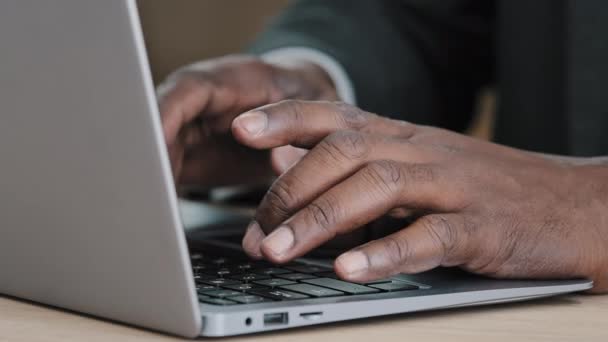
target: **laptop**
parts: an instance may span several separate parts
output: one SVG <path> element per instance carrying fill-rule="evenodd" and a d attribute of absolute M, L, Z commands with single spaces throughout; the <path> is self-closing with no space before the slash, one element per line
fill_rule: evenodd
<path fill-rule="evenodd" d="M 134 0 L 7 0 L 0 2 L 0 171 L 0 293 L 6 295 L 185 337 L 236 335 L 425 310 L 515 301 L 590 289 L 592 282 L 582 279 L 554 281 L 496 280 L 477 277 L 446 268 L 416 275 L 400 275 L 364 285 L 337 280 L 330 263 L 307 259 L 280 266 L 249 260 L 228 242 L 209 241 L 209 245 L 188 246 L 180 215 L 136 6 Z"/>

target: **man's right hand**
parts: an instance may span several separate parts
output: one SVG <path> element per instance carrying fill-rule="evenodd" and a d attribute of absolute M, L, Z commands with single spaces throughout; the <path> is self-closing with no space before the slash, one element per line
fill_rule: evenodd
<path fill-rule="evenodd" d="M 164 134 L 170 157 L 176 184 L 206 188 L 215 186 L 259 183 L 269 180 L 274 172 L 280 174 L 301 157 L 306 151 L 288 146 L 272 150 L 270 154 L 242 146 L 233 139 L 230 128 L 233 120 L 237 115 L 256 107 L 286 99 L 327 100 L 337 100 L 335 88 L 330 78 L 320 67 L 310 63 L 294 63 L 288 67 L 280 67 L 268 64 L 255 57 L 245 56 L 229 56 L 198 63 L 176 71 L 158 88 L 159 101 Z"/>

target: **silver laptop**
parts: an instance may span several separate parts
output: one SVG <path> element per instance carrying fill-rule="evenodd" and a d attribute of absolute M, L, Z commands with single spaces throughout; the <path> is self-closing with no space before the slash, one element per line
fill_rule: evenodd
<path fill-rule="evenodd" d="M 235 335 L 416 311 L 522 300 L 589 289 L 593 284 L 586 280 L 542 281 L 500 281 L 471 276 L 452 270 L 438 270 L 413 276 L 402 275 L 372 283 L 356 284 L 337 280 L 328 263 L 305 261 L 282 266 L 248 260 L 239 252 L 216 243 L 188 248 L 178 209 L 178 205 L 160 125 L 159 115 L 136 7 L 134 0 L 3 0 L 0 9 L 0 293 L 121 322 L 188 337 Z"/>

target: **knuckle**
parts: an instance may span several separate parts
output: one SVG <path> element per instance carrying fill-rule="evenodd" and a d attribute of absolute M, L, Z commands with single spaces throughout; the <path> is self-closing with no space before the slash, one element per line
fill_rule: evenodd
<path fill-rule="evenodd" d="M 163 95 L 167 95 L 171 93 L 180 94 L 182 95 L 205 92 L 211 91 L 215 86 L 215 81 L 212 80 L 211 76 L 207 77 L 203 75 L 185 74 L 172 81 L 168 80 L 165 85 L 159 86 L 158 91 Z"/>
<path fill-rule="evenodd" d="M 334 102 L 335 107 L 338 109 L 339 114 L 338 119 L 341 120 L 340 125 L 350 129 L 358 130 L 368 125 L 370 120 L 373 115 L 355 106 L 342 102 Z"/>
<path fill-rule="evenodd" d="M 330 202 L 331 201 L 319 199 L 309 205 L 306 209 L 313 224 L 322 230 L 325 235 L 330 238 L 332 238 L 337 234 L 333 228 L 337 220 L 337 213 L 335 205 Z"/>
<path fill-rule="evenodd" d="M 286 119 L 289 126 L 295 128 L 303 127 L 304 122 L 304 103 L 299 100 L 286 99 L 288 100 L 282 100 L 275 104 L 267 107 L 267 110 L 271 110 L 281 115 Z"/>
<path fill-rule="evenodd" d="M 333 133 L 323 140 L 323 142 L 319 145 L 337 160 L 347 159 L 348 160 L 357 160 L 365 158 L 369 154 L 370 147 L 366 137 L 362 133 L 355 131 L 350 131 L 346 130 Z"/>
<path fill-rule="evenodd" d="M 214 72 L 206 70 L 202 70 L 200 71 L 186 71 L 182 72 L 176 76 L 178 78 L 177 83 L 182 86 L 186 88 L 195 89 L 203 87 L 214 86 L 220 83 L 220 78 Z"/>
<path fill-rule="evenodd" d="M 431 215 L 421 218 L 421 223 L 423 227 L 425 227 L 427 232 L 432 240 L 436 243 L 441 246 L 445 256 L 452 255 L 458 240 L 458 231 L 453 223 L 444 217 L 437 215 Z"/>
<path fill-rule="evenodd" d="M 285 106 L 288 112 L 292 117 L 293 122 L 295 125 L 299 125 L 304 122 L 303 121 L 303 108 L 304 106 L 302 101 L 298 100 L 284 100 L 280 102 L 281 106 Z"/>
<path fill-rule="evenodd" d="M 506 231 L 503 240 L 502 238 L 503 243 L 501 243 L 499 249 L 496 254 L 498 257 L 494 258 L 497 263 L 494 268 L 499 269 L 507 263 L 512 260 L 516 259 L 516 253 L 518 246 L 521 241 L 525 241 L 527 237 L 524 234 L 525 230 L 521 229 L 511 229 Z"/>
<path fill-rule="evenodd" d="M 262 212 L 260 217 L 264 216 L 265 211 L 271 212 L 276 216 L 280 218 L 285 218 L 289 216 L 293 209 L 297 204 L 297 199 L 289 190 L 289 186 L 285 182 L 277 181 L 268 190 L 260 206 Z"/>
<path fill-rule="evenodd" d="M 399 239 L 394 236 L 389 235 L 383 239 L 384 243 L 384 249 L 391 265 L 396 266 L 401 266 L 409 260 L 411 256 L 411 250 L 409 246 L 408 241 L 404 239 Z"/>
<path fill-rule="evenodd" d="M 402 183 L 402 166 L 397 162 L 389 160 L 382 160 L 380 161 L 376 161 L 369 163 L 366 169 L 366 175 L 372 184 L 374 186 L 379 187 L 384 190 L 388 194 L 393 194 L 399 191 Z"/>
<path fill-rule="evenodd" d="M 418 133 L 421 129 L 425 129 L 419 126 L 409 122 L 401 120 L 392 120 L 391 123 L 397 130 L 397 134 L 394 135 L 406 141 L 411 141 Z"/>
<path fill-rule="evenodd" d="M 302 101 L 298 100 L 290 99 L 285 99 L 280 101 L 276 104 L 278 109 L 279 107 L 280 109 L 288 111 L 293 114 L 300 114 L 302 109 Z"/>
<path fill-rule="evenodd" d="M 434 182 L 436 179 L 436 172 L 435 168 L 430 165 L 426 164 L 413 164 L 406 166 L 405 170 L 407 174 L 407 178 L 412 181 L 417 182 Z"/>
<path fill-rule="evenodd" d="M 500 277 L 505 269 L 514 274 L 520 274 L 531 264 L 523 261 L 527 259 L 521 255 L 527 255 L 527 253 L 521 253 L 521 246 L 535 246 L 542 242 L 544 236 L 524 227 L 519 220 L 516 220 L 508 215 L 503 222 L 505 228 L 500 234 L 496 234 L 494 239 L 488 237 L 485 241 L 486 243 L 479 248 L 474 259 L 469 261 L 466 265 L 468 271 L 491 276 Z M 534 265 L 543 267 L 544 260 L 536 260 Z"/>

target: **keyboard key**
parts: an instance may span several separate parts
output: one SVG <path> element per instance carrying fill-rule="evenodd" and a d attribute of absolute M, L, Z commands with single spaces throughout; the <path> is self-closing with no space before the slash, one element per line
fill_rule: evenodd
<path fill-rule="evenodd" d="M 389 278 L 383 278 L 385 279 L 381 279 L 364 282 L 361 284 L 368 285 L 378 284 L 387 283 L 391 283 L 393 280 Z"/>
<path fill-rule="evenodd" d="M 213 279 L 205 280 L 201 281 L 201 283 L 218 286 L 229 285 L 239 284 L 240 282 L 233 280 L 225 278 L 215 278 L 217 279 Z"/>
<path fill-rule="evenodd" d="M 301 282 L 310 284 L 329 288 L 340 291 L 345 292 L 349 294 L 365 294 L 370 293 L 381 292 L 377 289 L 357 284 L 329 278 L 318 278 L 314 279 L 301 280 L 303 281 Z"/>
<path fill-rule="evenodd" d="M 199 294 L 198 293 L 198 297 L 199 301 L 206 299 L 212 298 L 210 297 L 205 295 Z"/>
<path fill-rule="evenodd" d="M 418 286 L 408 283 L 394 280 L 388 283 L 374 284 L 368 286 L 379 289 L 385 291 L 399 291 L 414 290 L 418 290 L 419 288 Z"/>
<path fill-rule="evenodd" d="M 327 267 L 312 265 L 292 265 L 290 266 L 286 266 L 286 268 L 292 271 L 300 273 L 316 273 L 327 272 L 332 271 L 332 269 Z"/>
<path fill-rule="evenodd" d="M 271 276 L 261 274 L 249 273 L 246 273 L 237 275 L 233 276 L 230 276 L 231 279 L 238 280 L 244 282 L 249 282 L 258 280 L 269 279 L 270 277 Z"/>
<path fill-rule="evenodd" d="M 245 262 L 247 263 L 241 263 L 233 266 L 237 269 L 243 271 L 250 271 L 254 269 L 255 269 L 255 264 L 250 262 Z"/>
<path fill-rule="evenodd" d="M 210 260 L 209 263 L 217 265 L 221 265 L 228 264 L 228 259 L 223 257 L 218 257 L 220 258 L 215 258 Z"/>
<path fill-rule="evenodd" d="M 196 290 L 198 293 L 202 293 L 213 290 L 217 290 L 217 287 L 213 285 L 201 284 L 196 284 Z"/>
<path fill-rule="evenodd" d="M 257 270 L 254 272 L 256 273 L 264 275 L 275 275 L 282 274 L 291 273 L 291 272 L 285 269 L 273 267 L 269 267 L 271 268 L 265 268 Z"/>
<path fill-rule="evenodd" d="M 253 303 L 268 302 L 272 300 L 266 298 L 254 295 L 242 295 L 240 296 L 230 297 L 230 301 L 231 300 L 244 304 L 251 304 Z"/>
<path fill-rule="evenodd" d="M 201 273 L 215 277 L 221 277 L 221 278 L 225 277 L 239 273 L 238 271 L 229 269 L 229 268 L 222 267 L 217 269 L 211 270 L 205 270 Z"/>
<path fill-rule="evenodd" d="M 233 267 L 246 271 L 249 270 L 254 270 L 256 269 L 273 267 L 275 266 L 269 262 L 262 260 L 253 261 L 251 260 L 245 260 L 234 264 Z"/>
<path fill-rule="evenodd" d="M 194 273 L 200 273 L 204 271 L 209 269 L 209 266 L 203 264 L 199 264 L 197 265 L 193 265 L 192 268 Z"/>
<path fill-rule="evenodd" d="M 203 274 L 194 274 L 193 277 L 196 283 L 199 283 L 206 280 L 211 280 L 215 278 L 215 277 Z"/>
<path fill-rule="evenodd" d="M 266 288 L 266 287 L 258 285 L 251 283 L 241 283 L 239 284 L 238 284 L 222 286 L 224 288 L 236 291 L 248 291 L 254 289 Z"/>
<path fill-rule="evenodd" d="M 218 305 L 234 305 L 238 303 L 227 299 L 213 298 L 209 298 L 207 299 L 202 299 L 201 302 L 209 304 Z"/>
<path fill-rule="evenodd" d="M 346 294 L 343 292 L 330 289 L 313 285 L 300 283 L 296 284 L 281 286 L 281 289 L 284 289 L 296 292 L 301 293 L 314 297 L 323 297 L 340 296 Z"/>
<path fill-rule="evenodd" d="M 204 255 L 200 253 L 194 253 L 196 254 L 191 254 L 190 257 L 192 261 L 197 260 L 201 260 L 205 259 Z"/>
<path fill-rule="evenodd" d="M 325 278 L 339 279 L 339 278 L 335 272 L 331 271 L 332 272 L 323 272 L 314 274 L 318 277 Z"/>
<path fill-rule="evenodd" d="M 289 273 L 285 274 L 275 275 L 279 278 L 295 281 L 306 279 L 316 278 L 316 276 L 314 275 L 302 273 Z"/>
<path fill-rule="evenodd" d="M 256 289 L 248 292 L 248 293 L 276 300 L 292 300 L 309 298 L 309 296 L 285 290 L 268 288 L 266 289 Z"/>
<path fill-rule="evenodd" d="M 336 273 L 332 271 L 333 272 L 328 272 L 316 273 L 315 275 L 322 278 L 325 277 L 325 278 L 329 278 L 341 280 L 337 275 Z M 388 278 L 384 278 L 386 279 L 380 279 L 362 283 L 360 284 L 366 285 L 383 283 L 387 283 L 392 281 L 392 279 Z"/>
<path fill-rule="evenodd" d="M 217 290 L 205 292 L 204 295 L 207 296 L 218 298 L 222 298 L 234 296 L 242 295 L 242 292 L 234 291 L 235 290 L 221 289 L 215 289 Z"/>
<path fill-rule="evenodd" d="M 277 278 L 270 278 L 272 279 L 258 280 L 253 282 L 254 284 L 272 287 L 284 286 L 283 285 L 295 284 L 295 282 L 289 280 Z"/>

